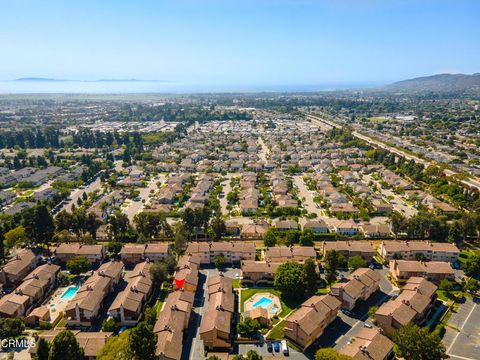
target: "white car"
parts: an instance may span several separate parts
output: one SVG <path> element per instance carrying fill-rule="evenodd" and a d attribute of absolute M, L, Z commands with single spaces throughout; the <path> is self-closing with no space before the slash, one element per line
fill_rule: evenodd
<path fill-rule="evenodd" d="M 288 345 L 287 344 L 286 340 L 281 340 L 281 348 L 282 352 L 284 355 L 288 355 L 289 353 Z"/>

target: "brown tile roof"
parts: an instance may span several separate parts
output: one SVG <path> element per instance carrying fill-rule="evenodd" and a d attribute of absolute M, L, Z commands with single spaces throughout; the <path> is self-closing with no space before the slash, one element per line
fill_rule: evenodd
<path fill-rule="evenodd" d="M 299 309 L 287 317 L 286 321 L 291 322 L 297 322 L 304 332 L 310 335 L 324 322 L 327 316 L 330 311 L 338 311 L 342 303 L 332 295 L 325 295 L 321 296 L 315 295 L 303 303 Z"/>
<path fill-rule="evenodd" d="M 264 261 L 258 261 L 246 260 L 241 262 L 241 270 L 246 273 L 261 273 L 274 274 L 279 266 L 281 265 L 280 263 L 276 263 Z"/>
<path fill-rule="evenodd" d="M 385 336 L 380 333 L 377 329 L 362 328 L 356 335 L 353 341 L 340 349 L 341 353 L 351 357 L 355 360 L 384 360 L 391 352 L 393 348 L 393 342 Z"/>

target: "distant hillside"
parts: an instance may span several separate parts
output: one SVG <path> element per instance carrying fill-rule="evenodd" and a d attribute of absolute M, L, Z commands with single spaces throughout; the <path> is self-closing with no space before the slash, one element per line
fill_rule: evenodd
<path fill-rule="evenodd" d="M 434 92 L 463 91 L 480 90 L 480 73 L 476 73 L 471 75 L 461 74 L 439 74 L 430 76 L 422 77 L 396 82 L 385 87 L 386 90 L 400 92 L 420 92 L 429 91 Z"/>
<path fill-rule="evenodd" d="M 63 80 L 53 79 L 49 78 L 33 77 L 25 77 L 23 78 L 16 79 L 13 81 L 25 81 L 32 82 L 36 81 L 43 82 L 62 81 L 65 81 Z"/>

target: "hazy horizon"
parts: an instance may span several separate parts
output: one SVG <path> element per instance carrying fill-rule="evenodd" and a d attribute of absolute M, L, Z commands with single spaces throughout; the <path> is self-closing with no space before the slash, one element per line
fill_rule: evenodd
<path fill-rule="evenodd" d="M 101 2 L 90 0 L 78 2 L 24 0 L 3 3 L 0 15 L 0 33 L 11 35 L 2 37 L 2 57 L 0 69 L 0 92 L 34 91 L 49 92 L 53 90 L 51 85 L 12 85 L 8 80 L 30 77 L 83 80 L 116 79 L 164 80 L 170 84 L 131 86 L 133 92 L 157 89 L 161 92 L 171 89 L 182 92 L 198 89 L 202 91 L 239 89 L 314 90 L 379 86 L 406 79 L 441 73 L 474 73 L 480 71 L 480 49 L 475 45 L 480 37 L 480 27 L 473 26 L 480 11 L 480 2 L 472 0 L 407 0 L 403 1 L 357 0 L 326 1 L 302 0 L 247 0 L 241 1 L 209 0 L 197 1 L 191 0 L 139 1 L 135 2 L 106 0 Z"/>

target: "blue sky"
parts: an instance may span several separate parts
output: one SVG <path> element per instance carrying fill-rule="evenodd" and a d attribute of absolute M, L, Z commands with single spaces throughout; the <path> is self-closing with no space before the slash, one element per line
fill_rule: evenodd
<path fill-rule="evenodd" d="M 268 85 L 377 84 L 441 72 L 480 72 L 480 21 L 480 1 L 472 0 L 254 0 L 134 0 L 62 0 L 5 0 L 0 2 L 0 80 L 31 76 L 87 80 L 113 78 L 159 79 L 182 83 L 227 85 L 238 84 Z"/>

